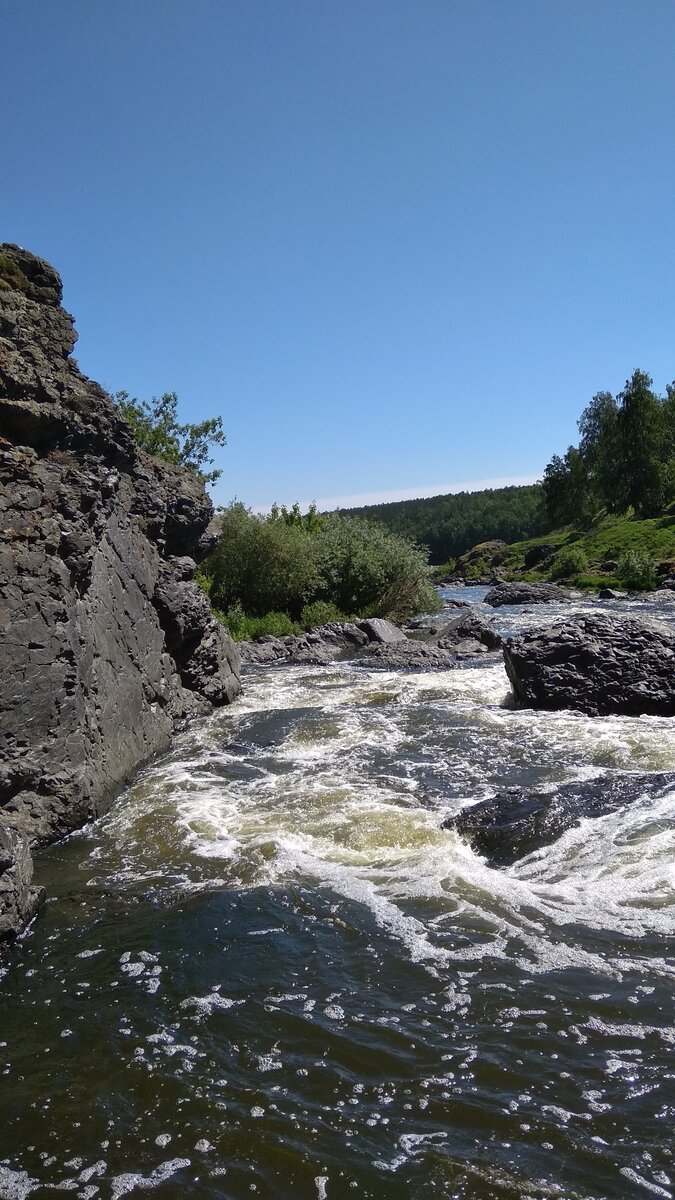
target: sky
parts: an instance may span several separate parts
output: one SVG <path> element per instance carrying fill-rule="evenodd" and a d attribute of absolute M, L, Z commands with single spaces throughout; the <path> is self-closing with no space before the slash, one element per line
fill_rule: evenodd
<path fill-rule="evenodd" d="M 237 498 L 259 510 L 275 502 L 345 506 L 539 478 L 548 460 L 576 440 L 578 415 L 597 390 L 619 391 L 636 366 L 650 372 L 659 391 L 675 376 L 675 71 L 675 4 L 668 0 L 88 0 L 3 0 L 0 9 L 3 78 L 1 241 L 17 242 L 53 262 L 64 279 L 64 304 L 76 317 L 80 368 L 108 388 L 145 398 L 176 390 L 185 422 L 221 414 L 229 445 L 215 456 L 224 473 L 212 496 L 218 504 Z"/>

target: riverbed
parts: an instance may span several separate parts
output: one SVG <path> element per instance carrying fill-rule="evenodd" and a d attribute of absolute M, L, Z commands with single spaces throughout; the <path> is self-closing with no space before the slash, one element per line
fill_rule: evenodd
<path fill-rule="evenodd" d="M 0 983 L 0 1197 L 14 1200 L 70 1192 L 83 1200 L 109 1200 L 151 1190 L 158 1200 L 176 1197 L 322 1200 L 436 1197 L 481 1200 L 613 1200 L 674 1194 L 675 790 L 569 829 L 559 840 L 506 868 L 494 869 L 441 822 L 465 806 L 509 786 L 554 789 L 566 781 L 675 769 L 675 720 L 603 717 L 515 709 L 500 655 L 447 670 L 428 672 L 376 671 L 346 660 L 329 666 L 247 667 L 242 699 L 183 733 L 170 752 L 140 773 L 105 817 L 37 857 L 36 880 L 46 886 L 50 901 L 11 955 Z M 484 588 L 447 594 L 469 599 L 505 633 L 547 623 L 562 615 L 556 605 L 489 610 L 482 605 Z M 648 613 L 675 626 L 675 603 L 667 599 L 604 606 Z M 578 600 L 571 608 L 599 607 L 598 601 Z"/>

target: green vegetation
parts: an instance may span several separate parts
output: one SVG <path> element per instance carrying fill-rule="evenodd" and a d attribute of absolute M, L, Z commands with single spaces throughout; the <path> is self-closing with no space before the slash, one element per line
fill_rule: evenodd
<path fill-rule="evenodd" d="M 590 527 L 551 531 L 545 535 L 510 545 L 503 563 L 503 570 L 506 578 L 532 581 L 559 577 L 577 587 L 590 588 L 619 585 L 640 590 L 648 590 L 657 578 L 675 572 L 675 504 L 660 516 L 642 520 L 634 515 L 599 517 Z M 557 561 L 563 556 L 579 555 L 578 562 L 586 562 L 578 571 L 563 576 L 555 574 Z M 640 568 L 629 567 L 629 562 L 640 561 Z"/>
<path fill-rule="evenodd" d="M 200 478 L 206 484 L 213 485 L 222 474 L 220 470 L 205 470 L 211 463 L 210 450 L 213 445 L 224 446 L 226 441 L 220 417 L 211 418 L 199 423 L 180 423 L 178 419 L 178 398 L 175 392 L 163 394 L 160 398 L 155 397 L 149 402 L 131 398 L 126 391 L 118 391 L 112 397 L 121 414 L 130 425 L 138 445 L 148 453 L 169 462 L 183 467 Z"/>
<path fill-rule="evenodd" d="M 653 518 L 675 499 L 675 384 L 667 385 L 665 397 L 652 391 L 652 378 L 644 372 L 636 370 L 615 399 L 610 392 L 598 392 L 582 414 L 578 424 L 581 437 L 578 447 L 570 446 L 563 458 L 555 454 L 544 472 L 543 485 L 546 510 L 551 526 L 588 525 L 602 513 L 621 514 L 631 510 L 639 518 Z"/>
<path fill-rule="evenodd" d="M 275 507 L 267 517 L 256 516 L 239 503 L 233 503 L 222 512 L 222 534 L 219 543 L 202 568 L 200 581 L 235 638 L 258 636 L 264 632 L 279 635 L 350 616 L 384 616 L 400 621 L 420 611 L 437 611 L 439 604 L 425 553 L 408 540 L 364 519 L 337 515 L 320 516 L 313 505 L 304 516 L 296 505 L 290 510 Z"/>
<path fill-rule="evenodd" d="M 445 571 L 452 568 L 450 562 L 477 544 L 492 539 L 510 542 L 534 536 L 546 529 L 547 521 L 541 484 L 527 486 L 515 486 L 388 503 L 349 510 L 349 517 L 360 516 L 380 523 L 390 530 L 428 547 L 431 562 L 436 565 L 445 564 Z"/>
<path fill-rule="evenodd" d="M 4 252 L 0 251 L 0 288 L 10 290 L 20 291 L 29 295 L 33 292 L 29 281 L 14 261 L 9 257 Z"/>
<path fill-rule="evenodd" d="M 562 548 L 556 555 L 551 566 L 550 575 L 554 580 L 575 578 L 588 570 L 589 563 L 584 550 L 578 545 L 570 545 Z"/>

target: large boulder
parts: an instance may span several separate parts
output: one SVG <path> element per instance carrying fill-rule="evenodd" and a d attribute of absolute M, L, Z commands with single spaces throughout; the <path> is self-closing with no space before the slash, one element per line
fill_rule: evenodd
<path fill-rule="evenodd" d="M 664 627 L 633 617 L 619 617 L 599 612 L 576 615 L 539 631 L 525 632 L 507 640 L 504 646 L 505 664 L 517 701 L 528 707 L 548 709 L 576 709 L 592 715 L 611 714 L 675 716 L 675 636 Z"/>
<path fill-rule="evenodd" d="M 168 746 L 173 732 L 187 720 L 233 698 L 239 688 L 238 653 L 226 633 L 214 621 L 192 575 L 213 541 L 213 508 L 200 480 L 185 471 L 139 452 L 130 428 L 102 388 L 81 374 L 71 354 L 76 337 L 72 318 L 60 307 L 61 281 L 53 267 L 17 246 L 0 246 L 0 662 L 0 830 L 19 834 L 28 846 L 63 836 L 103 810 L 138 765 Z M 16 866 L 2 870 L 5 908 L 12 878 L 16 881 L 16 913 L 30 911 L 23 841 L 16 843 Z"/>
<path fill-rule="evenodd" d="M 492 797 L 465 808 L 443 823 L 443 828 L 453 830 L 468 840 L 476 852 L 487 858 L 494 866 L 506 866 L 559 838 L 566 830 L 579 824 L 582 819 L 600 817 L 644 796 L 659 795 L 675 787 L 675 772 L 643 775 L 605 774 L 596 779 L 562 784 L 553 791 L 526 791 L 520 788 L 508 788 Z"/>
<path fill-rule="evenodd" d="M 493 588 L 485 597 L 485 602 L 494 608 L 506 605 L 526 605 L 539 603 L 568 602 L 570 598 L 566 591 L 554 584 L 546 583 L 502 582 Z"/>

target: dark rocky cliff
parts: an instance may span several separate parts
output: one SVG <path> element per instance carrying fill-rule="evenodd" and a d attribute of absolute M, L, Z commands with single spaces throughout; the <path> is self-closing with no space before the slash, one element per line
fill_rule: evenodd
<path fill-rule="evenodd" d="M 207 601 L 192 578 L 196 563 L 214 543 L 213 508 L 196 476 L 139 452 L 129 429 L 102 388 L 82 375 L 70 355 L 76 339 L 72 319 L 61 307 L 61 279 L 49 264 L 14 245 L 0 245 L 0 663 L 0 940 L 17 935 L 42 899 L 31 883 L 30 846 L 61 837 L 101 811 L 137 766 L 168 745 L 173 731 L 184 722 L 234 698 L 239 690 L 239 656 L 227 633 L 212 619 Z"/>

